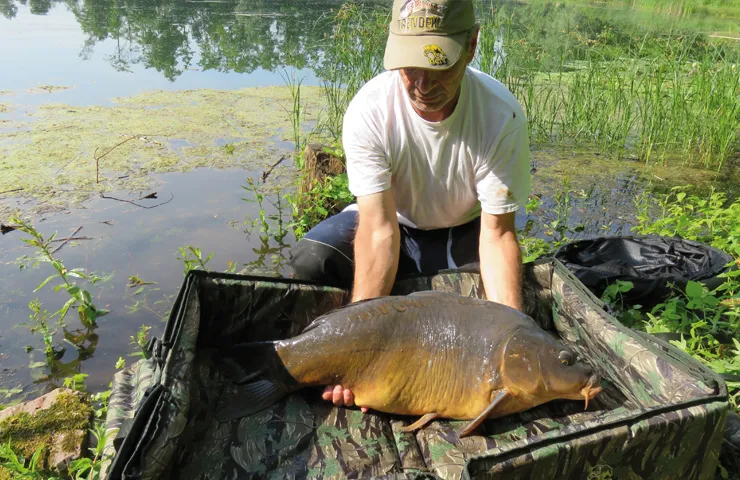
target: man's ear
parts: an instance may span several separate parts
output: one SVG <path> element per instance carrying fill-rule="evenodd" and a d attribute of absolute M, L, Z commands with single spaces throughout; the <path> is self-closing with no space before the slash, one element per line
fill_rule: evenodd
<path fill-rule="evenodd" d="M 476 26 L 468 46 L 468 54 L 467 63 L 471 63 L 475 56 L 478 40 L 480 30 L 480 26 Z"/>

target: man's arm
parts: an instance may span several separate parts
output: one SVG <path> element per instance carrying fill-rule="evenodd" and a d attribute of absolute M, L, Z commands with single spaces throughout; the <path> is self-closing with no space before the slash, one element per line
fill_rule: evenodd
<path fill-rule="evenodd" d="M 521 252 L 517 237 L 515 226 L 515 212 L 498 215 L 489 214 L 481 212 L 481 229 L 479 245 L 480 267 L 486 298 L 512 307 L 521 310 L 523 308 L 521 296 L 522 283 L 521 274 Z"/>
<path fill-rule="evenodd" d="M 400 233 L 392 190 L 391 188 L 378 193 L 357 198 L 359 210 L 359 222 L 355 237 L 354 250 L 355 262 L 354 285 L 351 303 L 364 299 L 387 295 L 390 293 L 398 268 L 400 244 Z"/>
<path fill-rule="evenodd" d="M 355 255 L 355 265 L 354 286 L 351 302 L 390 294 L 397 271 L 400 247 L 400 234 L 392 189 L 387 189 L 381 192 L 359 197 L 357 201 L 359 209 L 359 222 L 355 237 L 354 251 Z M 340 385 L 327 385 L 321 395 L 324 400 L 331 401 L 337 406 L 354 406 L 354 396 L 350 389 L 345 389 Z M 367 408 L 361 406 L 362 411 L 366 412 Z"/>

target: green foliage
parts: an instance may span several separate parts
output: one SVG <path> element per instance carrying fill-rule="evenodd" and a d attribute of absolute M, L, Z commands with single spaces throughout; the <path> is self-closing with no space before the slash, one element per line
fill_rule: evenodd
<path fill-rule="evenodd" d="M 740 410 L 740 344 L 737 340 L 740 336 L 740 268 L 732 268 L 718 276 L 723 282 L 711 291 L 700 282 L 690 281 L 682 291 L 676 290 L 673 296 L 644 313 L 639 305 L 623 305 L 618 296 L 633 287 L 625 281 L 609 286 L 602 297 L 605 303 L 615 309 L 619 318 L 626 324 L 653 333 L 679 334 L 671 343 L 705 364 L 726 378 L 731 402 L 736 410 Z M 689 194 L 686 187 L 674 187 L 666 194 L 653 196 L 643 195 L 635 199 L 638 208 L 637 223 L 633 228 L 636 233 L 676 236 L 705 243 L 731 254 L 735 258 L 734 267 L 740 267 L 740 201 L 729 203 L 725 194 L 712 190 L 707 194 Z"/>
<path fill-rule="evenodd" d="M 88 392 L 85 384 L 85 380 L 89 374 L 79 373 L 69 377 L 65 378 L 63 383 L 64 387 L 74 390 L 82 392 Z"/>
<path fill-rule="evenodd" d="M 104 455 L 104 450 L 106 441 L 109 434 L 106 434 L 105 429 L 103 424 L 97 424 L 91 431 L 96 441 L 94 447 L 89 448 L 92 458 L 87 457 L 83 457 L 70 463 L 69 470 L 69 475 L 75 480 L 96 480 L 100 479 L 100 472 L 103 462 L 109 459 L 110 455 Z"/>
<path fill-rule="evenodd" d="M 61 261 L 53 257 L 50 245 L 56 236 L 56 232 L 46 239 L 28 222 L 17 215 L 13 215 L 10 220 L 13 224 L 18 225 L 18 229 L 29 235 L 32 238 L 23 238 L 22 241 L 38 249 L 40 253 L 38 261 L 50 263 L 57 273 L 48 277 L 33 291 L 38 291 L 55 279 L 59 279 L 63 281 L 55 287 L 54 292 L 64 288 L 71 298 L 65 303 L 59 311 L 55 312 L 52 316 L 59 315 L 59 321 L 61 325 L 70 308 L 77 307 L 79 317 L 83 325 L 95 325 L 97 318 L 108 313 L 108 310 L 97 308 L 92 302 L 92 298 L 89 292 L 76 284 L 71 282 L 70 278 L 88 279 L 81 268 L 67 269 Z"/>
<path fill-rule="evenodd" d="M 184 247 L 179 247 L 178 250 L 180 255 L 179 259 L 185 264 L 184 275 L 187 275 L 187 271 L 200 269 L 207 270 L 206 265 L 214 255 L 212 251 L 204 260 L 199 248 L 187 245 Z"/>
<path fill-rule="evenodd" d="M 9 438 L 8 444 L 0 443 L 0 466 L 10 472 L 13 479 L 24 479 L 53 480 L 55 477 L 49 477 L 47 472 L 43 470 L 40 464 L 46 446 L 40 446 L 34 453 L 29 460 L 27 466 L 25 460 L 22 456 L 18 456 L 13 449 Z"/>
<path fill-rule="evenodd" d="M 630 291 L 634 287 L 633 282 L 618 280 L 615 283 L 607 286 L 602 295 L 601 300 L 616 313 L 618 319 L 624 324 L 629 327 L 638 326 L 643 318 L 641 310 L 642 305 L 628 305 L 624 300 L 622 294 Z"/>
<path fill-rule="evenodd" d="M 148 335 L 152 327 L 147 325 L 141 325 L 135 337 L 133 336 L 130 337 L 130 343 L 139 349 L 130 356 L 134 356 L 145 357 L 145 352 L 147 344 L 149 339 Z M 119 359 L 119 365 L 120 363 L 120 357 Z"/>
<path fill-rule="evenodd" d="M 713 41 L 703 33 L 655 28 L 654 24 L 640 25 L 632 18 L 625 20 L 616 15 L 606 17 L 596 10 L 534 2 L 525 6 L 493 1 L 483 23 L 476 64 L 505 84 L 525 107 L 533 141 L 549 142 L 553 140 L 596 144 L 603 152 L 617 156 L 634 151 L 645 163 L 657 161 L 664 164 L 675 159 L 687 164 L 720 170 L 731 155 L 738 140 L 737 126 L 740 121 L 740 84 L 737 66 L 740 50 L 732 41 Z"/>
<path fill-rule="evenodd" d="M 49 316 L 47 310 L 43 309 L 41 304 L 37 298 L 27 304 L 32 313 L 29 317 L 31 320 L 31 324 L 19 324 L 22 326 L 28 326 L 31 333 L 40 333 L 44 343 L 44 352 L 47 364 L 51 366 L 55 360 L 63 355 L 64 349 L 56 344 L 54 340 L 55 330 L 51 330 L 48 324 Z"/>
<path fill-rule="evenodd" d="M 740 201 L 728 202 L 725 193 L 715 191 L 713 187 L 708 194 L 689 194 L 689 186 L 677 186 L 670 189 L 669 193 L 651 197 L 645 192 L 637 198 L 638 223 L 633 230 L 637 233 L 670 236 L 678 235 L 687 239 L 707 243 L 736 257 L 740 257 Z M 654 215 L 650 215 L 654 211 L 658 211 Z"/>
<path fill-rule="evenodd" d="M 333 19 L 332 32 L 320 46 L 325 52 L 323 61 L 318 70 L 322 79 L 322 87 L 328 103 L 328 113 L 320 128 L 325 131 L 329 139 L 341 139 L 344 111 L 361 86 L 383 70 L 382 63 L 390 18 L 388 7 L 347 2 L 338 9 Z"/>
<path fill-rule="evenodd" d="M 251 193 L 251 198 L 243 198 L 243 200 L 252 203 L 257 203 L 259 215 L 257 219 L 252 219 L 247 216 L 246 224 L 248 225 L 247 234 L 250 237 L 255 226 L 259 226 L 260 237 L 265 243 L 272 239 L 279 244 L 283 244 L 283 241 L 289 232 L 290 225 L 285 223 L 283 210 L 286 208 L 282 201 L 283 197 L 279 194 L 275 195 L 276 201 L 271 200 L 262 190 L 262 188 L 251 177 L 247 179 L 247 185 L 241 187 Z M 275 209 L 275 213 L 269 214 L 265 211 L 266 205 L 265 201 L 269 202 L 271 206 Z"/>
<path fill-rule="evenodd" d="M 312 189 L 295 196 L 285 195 L 294 213 L 292 225 L 296 239 L 300 240 L 310 229 L 328 216 L 352 202 L 354 197 L 349 190 L 348 176 L 344 173 L 339 175 L 325 178 L 314 185 Z"/>
<path fill-rule="evenodd" d="M 671 340 L 671 343 L 704 363 L 727 379 L 731 402 L 736 409 L 740 409 L 740 382 L 740 344 L 737 339 L 740 332 L 740 282 L 728 279 L 722 291 L 715 290 L 711 291 L 698 282 L 689 282 L 685 290 L 653 308 L 652 312 L 647 312 L 644 327 L 648 333 L 659 333 L 668 332 L 681 334 L 680 340 Z"/>
<path fill-rule="evenodd" d="M 302 169 L 302 158 L 300 154 L 306 144 L 301 139 L 301 120 L 305 115 L 305 108 L 301 103 L 301 86 L 304 78 L 296 79 L 294 69 L 289 77 L 287 73 L 281 73 L 281 76 L 290 89 L 292 100 L 291 110 L 285 109 L 289 114 L 291 121 L 294 145 L 298 167 Z"/>

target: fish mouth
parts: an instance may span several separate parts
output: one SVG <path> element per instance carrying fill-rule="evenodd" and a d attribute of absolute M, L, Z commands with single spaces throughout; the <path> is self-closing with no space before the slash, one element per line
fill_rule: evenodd
<path fill-rule="evenodd" d="M 585 406 L 584 410 L 588 410 L 588 404 L 590 399 L 593 399 L 596 395 L 602 391 L 602 387 L 598 385 L 600 382 L 598 377 L 595 375 L 590 378 L 588 383 L 581 389 L 580 393 L 585 400 Z"/>

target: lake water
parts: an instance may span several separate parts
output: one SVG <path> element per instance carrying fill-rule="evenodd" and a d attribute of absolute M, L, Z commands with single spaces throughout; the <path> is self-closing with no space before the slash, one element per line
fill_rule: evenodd
<path fill-rule="evenodd" d="M 257 217 L 256 205 L 245 201 L 247 178 L 260 176 L 264 168 L 243 164 L 225 168 L 222 161 L 219 168 L 197 168 L 189 171 L 149 174 L 156 183 L 157 199 L 140 199 L 143 193 L 121 182 L 121 188 L 105 195 L 135 201 L 136 205 L 95 196 L 79 205 L 34 216 L 33 223 L 46 237 L 57 231 L 60 239 L 72 234 L 84 238 L 66 244 L 56 254 L 68 268 L 82 268 L 105 279 L 93 285 L 86 284 L 96 305 L 111 311 L 92 329 L 83 327 L 72 311 L 66 320 L 66 328 L 49 321 L 60 354 L 52 370 L 38 364 L 43 360 L 43 339 L 19 324 L 29 320 L 29 302 L 37 297 L 51 314 L 67 300 L 65 291 L 54 292 L 50 284 L 37 293 L 32 290 L 54 271 L 49 264 L 28 265 L 23 256 L 35 255 L 18 230 L 0 236 L 0 404 L 21 400 L 62 384 L 63 379 L 76 373 L 88 373 L 87 388 L 95 392 L 107 388 L 119 357 L 134 363 L 137 347 L 130 342 L 142 325 L 151 327 L 149 336 L 161 333 L 166 313 L 182 281 L 184 265 L 177 249 L 190 245 L 200 248 L 204 257 L 213 252 L 207 268 L 224 272 L 231 260 L 240 269 L 266 259 L 268 265 L 285 254 L 274 241 L 265 245 L 258 234 L 249 235 L 245 219 Z M 321 86 L 321 72 L 314 68 L 322 52 L 316 47 L 331 30 L 331 14 L 342 4 L 328 1 L 220 0 L 153 2 L 143 1 L 117 2 L 105 0 L 74 2 L 0 0 L 0 105 L 11 106 L 4 112 L 0 107 L 0 133 L 12 132 L 14 127 L 33 131 L 39 109 L 60 104 L 71 107 L 112 107 L 118 97 L 130 97 L 154 90 L 183 91 L 210 89 L 230 91 L 250 87 L 283 86 L 286 68 L 298 74 L 306 86 Z M 649 180 L 628 165 L 605 175 L 605 161 L 589 150 L 575 153 L 550 146 L 533 146 L 535 193 L 542 197 L 542 208 L 530 215 L 521 211 L 516 223 L 522 228 L 530 222 L 529 234 L 549 238 L 548 226 L 558 215 L 553 193 L 563 187 L 562 174 L 572 175 L 570 187 L 576 192 L 569 200 L 567 215 L 580 229 L 576 236 L 628 233 L 633 200 Z M 0 192 L 0 206 L 25 209 L 38 205 L 18 191 Z M 278 130 L 267 133 L 265 141 L 276 153 L 290 153 L 293 146 Z M 141 291 L 129 281 L 134 275 L 147 283 Z M 267 213 L 275 213 L 275 207 L 267 205 Z M 40 90 L 46 86 L 70 88 Z M 22 127 L 8 126 L 21 120 Z M 282 165 L 290 173 L 290 161 Z M 193 142 L 177 140 L 187 147 Z"/>

